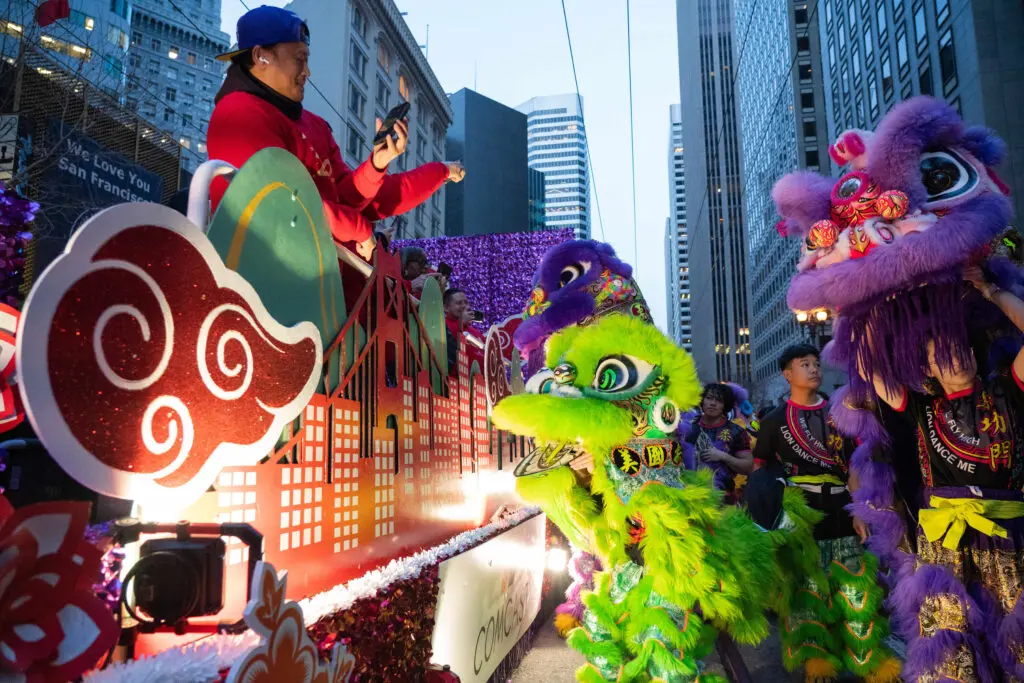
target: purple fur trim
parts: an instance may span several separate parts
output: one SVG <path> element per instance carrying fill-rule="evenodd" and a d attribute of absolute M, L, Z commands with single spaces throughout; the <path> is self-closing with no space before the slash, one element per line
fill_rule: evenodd
<path fill-rule="evenodd" d="M 995 132 L 990 129 L 980 126 L 971 126 L 964 129 L 962 145 L 986 167 L 995 167 L 1000 165 L 1005 158 L 1007 149 L 1003 140 L 997 136 Z"/>
<path fill-rule="evenodd" d="M 986 192 L 957 206 L 925 232 L 912 233 L 889 245 L 877 248 L 863 258 L 844 261 L 820 270 L 813 269 L 797 274 L 791 282 L 787 296 L 787 303 L 792 309 L 808 310 L 819 307 L 838 309 L 873 301 L 880 296 L 912 287 L 931 274 L 954 270 L 958 272 L 963 261 L 1004 230 L 1013 216 L 1009 201 L 1001 195 Z"/>
<path fill-rule="evenodd" d="M 928 196 L 918 170 L 921 153 L 940 147 L 950 147 L 955 145 L 963 138 L 963 122 L 953 107 L 932 97 L 920 96 L 905 101 L 897 105 L 882 119 L 869 145 L 869 160 L 867 169 L 872 179 L 883 189 L 898 189 L 907 193 L 913 207 L 920 207 Z"/>
<path fill-rule="evenodd" d="M 733 382 L 722 382 L 730 388 L 735 399 L 735 404 L 737 408 L 744 402 L 749 402 L 749 394 L 745 388 Z"/>
<path fill-rule="evenodd" d="M 786 221 L 787 235 L 805 234 L 816 221 L 830 217 L 830 197 L 834 180 L 809 171 L 798 171 L 785 176 L 776 183 L 772 191 L 772 196 L 779 214 Z"/>
<path fill-rule="evenodd" d="M 990 639 L 990 645 L 994 656 L 1006 670 L 1018 678 L 1024 680 L 1024 663 L 1017 661 L 1014 651 L 1020 652 L 1024 644 L 1024 600 L 1018 599 L 1013 611 L 1001 619 L 996 637 Z"/>
<path fill-rule="evenodd" d="M 987 653 L 977 634 L 986 633 L 990 624 L 990 617 L 970 595 L 961 582 L 944 567 L 935 565 L 923 565 L 911 574 L 902 578 L 891 593 L 888 602 L 891 612 L 890 623 L 894 632 L 902 637 L 908 645 L 907 658 L 903 671 L 904 680 L 917 680 L 921 675 L 938 666 L 954 647 L 965 644 L 974 652 L 980 679 L 986 683 L 996 683 L 997 679 L 989 663 Z M 919 612 L 925 598 L 940 593 L 951 593 L 957 595 L 967 606 L 968 634 L 942 630 L 931 637 L 920 637 Z"/>
<path fill-rule="evenodd" d="M 851 391 L 847 384 L 835 391 L 830 401 L 829 415 L 833 418 L 839 430 L 846 436 L 887 446 L 890 441 L 890 436 L 872 412 L 850 408 L 845 402 Z M 835 343 L 830 341 L 830 345 Z"/>
<path fill-rule="evenodd" d="M 557 303 L 552 302 L 552 306 L 539 315 L 524 320 L 514 332 L 514 343 L 521 351 L 530 352 L 540 347 L 546 339 L 559 330 L 577 323 L 593 313 L 596 307 L 596 301 L 584 291 L 573 291 L 560 296 Z"/>
<path fill-rule="evenodd" d="M 595 311 L 596 303 L 591 295 L 586 292 L 586 287 L 597 281 L 605 270 L 629 280 L 632 275 L 632 267 L 618 259 L 613 248 L 605 243 L 589 240 L 574 240 L 554 246 L 545 253 L 534 276 L 534 285 L 542 290 L 544 298 L 550 305 L 540 314 L 525 320 L 516 331 L 513 339 L 516 346 L 521 352 L 528 352 L 541 347 L 549 336 L 564 328 L 578 323 Z M 578 278 L 563 286 L 562 273 L 567 267 L 587 265 L 586 273 L 577 270 Z"/>
<path fill-rule="evenodd" d="M 855 369 L 862 366 L 866 376 L 880 376 L 892 391 L 898 391 L 901 385 L 920 391 L 928 371 L 928 344 L 934 342 L 936 360 L 940 367 L 951 368 L 955 358 L 961 367 L 968 367 L 973 360 L 968 331 L 964 325 L 963 286 L 957 277 L 946 276 L 945 282 L 938 281 L 925 287 L 916 287 L 895 297 L 849 307 L 843 314 L 846 319 L 842 337 L 835 337 L 836 354 L 847 359 L 852 397 L 859 403 L 874 395 L 874 388 Z M 868 342 L 868 328 L 872 331 L 872 344 Z"/>
<path fill-rule="evenodd" d="M 851 462 L 851 469 L 856 473 L 860 486 L 852 495 L 853 502 L 846 507 L 848 511 L 868 525 L 871 533 L 866 545 L 889 567 L 898 562 L 898 548 L 907 531 L 902 516 L 896 509 L 895 492 L 895 475 L 890 464 L 878 458 L 881 448 L 878 442 L 866 439 L 855 449 Z"/>

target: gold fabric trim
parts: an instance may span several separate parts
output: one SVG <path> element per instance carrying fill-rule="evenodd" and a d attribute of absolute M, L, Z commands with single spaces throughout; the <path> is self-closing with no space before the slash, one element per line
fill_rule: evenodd
<path fill-rule="evenodd" d="M 953 652 L 949 654 L 940 666 L 922 675 L 918 678 L 919 683 L 934 683 L 938 681 L 951 679 L 963 683 L 980 683 L 980 679 L 977 674 L 974 655 L 967 646 L 962 645 Z"/>
<path fill-rule="evenodd" d="M 918 615 L 921 637 L 930 637 L 940 630 L 950 630 L 963 633 L 967 631 L 967 621 L 966 606 L 957 595 L 950 593 L 941 593 L 927 596 L 922 603 Z"/>
<path fill-rule="evenodd" d="M 976 575 L 983 585 L 999 601 L 1004 614 L 1009 614 L 1014 608 L 1024 590 L 1024 553 L 1003 549 L 978 550 L 971 548 L 970 557 L 977 570 Z"/>

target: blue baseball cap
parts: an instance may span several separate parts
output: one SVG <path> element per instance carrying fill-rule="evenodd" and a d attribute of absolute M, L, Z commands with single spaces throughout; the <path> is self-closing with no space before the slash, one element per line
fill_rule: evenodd
<path fill-rule="evenodd" d="M 295 13 L 282 8 L 264 5 L 248 11 L 238 19 L 236 30 L 237 45 L 235 50 L 216 56 L 219 61 L 229 61 L 236 56 L 256 47 L 280 43 L 301 42 L 309 44 L 309 30 L 305 22 Z"/>

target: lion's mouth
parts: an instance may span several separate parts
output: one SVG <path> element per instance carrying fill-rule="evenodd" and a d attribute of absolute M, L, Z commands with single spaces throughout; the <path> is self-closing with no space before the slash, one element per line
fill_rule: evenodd
<path fill-rule="evenodd" d="M 869 218 L 860 223 L 850 225 L 840 231 L 833 226 L 813 227 L 803 248 L 803 255 L 797 267 L 800 272 L 815 269 L 820 270 L 842 262 L 862 258 L 877 249 L 890 247 L 910 235 L 929 231 L 941 218 L 940 214 L 920 211 L 891 222 L 880 217 Z"/>

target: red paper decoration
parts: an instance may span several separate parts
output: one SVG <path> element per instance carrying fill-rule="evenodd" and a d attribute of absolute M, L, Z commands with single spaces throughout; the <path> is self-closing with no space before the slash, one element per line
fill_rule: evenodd
<path fill-rule="evenodd" d="M 93 666 L 118 638 L 119 630 L 110 611 L 101 599 L 92 594 L 91 584 L 99 568 L 101 552 L 82 538 L 89 515 L 89 504 L 64 502 L 35 504 L 15 511 L 5 498 L 0 497 L 0 679 L 6 673 L 20 673 L 30 681 L 61 683 L 74 679 Z"/>
<path fill-rule="evenodd" d="M 225 268 L 206 237 L 185 218 L 169 208 L 148 204 L 117 205 L 94 216 L 76 233 L 63 254 L 41 276 L 26 301 L 16 355 L 22 375 L 21 388 L 33 426 L 60 466 L 84 485 L 105 495 L 142 500 L 155 507 L 164 501 L 180 508 L 207 489 L 223 466 L 255 463 L 272 449 L 283 427 L 294 419 L 308 403 L 320 378 L 322 351 L 318 329 L 310 322 L 285 329 L 268 314 L 253 289 L 241 276 Z"/>

